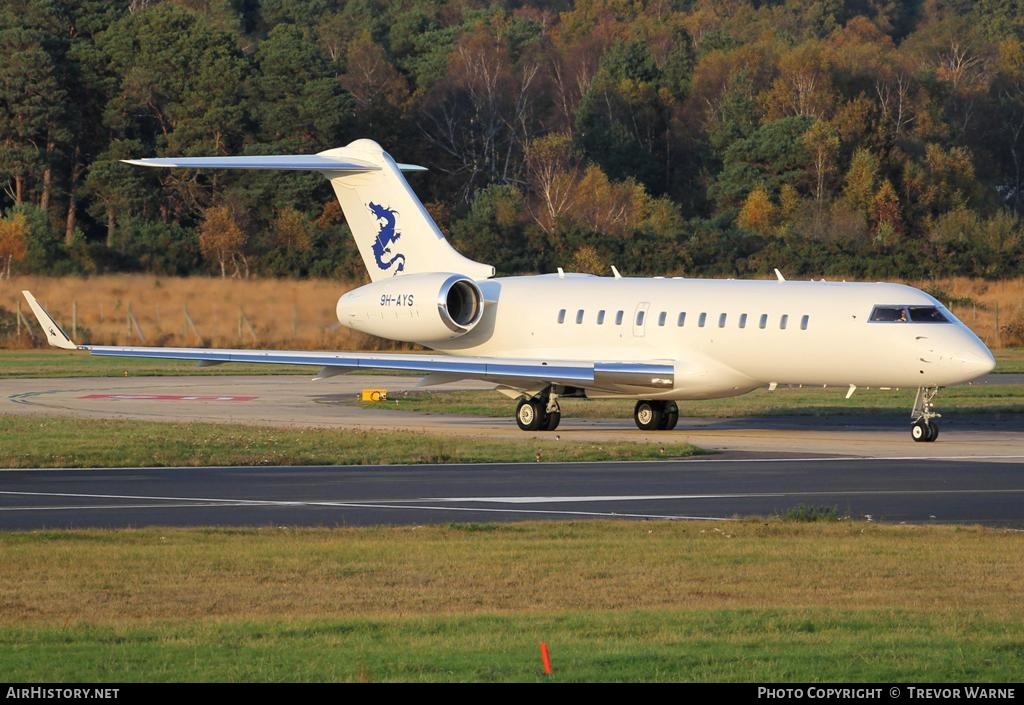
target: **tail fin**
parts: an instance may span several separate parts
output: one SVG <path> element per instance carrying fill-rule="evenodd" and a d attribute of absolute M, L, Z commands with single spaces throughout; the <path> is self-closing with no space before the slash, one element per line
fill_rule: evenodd
<path fill-rule="evenodd" d="M 396 163 L 375 141 L 356 140 L 347 146 L 311 155 L 285 155 L 237 157 L 171 158 L 124 160 L 131 164 L 162 167 L 310 170 L 323 173 L 331 182 L 371 279 L 376 281 L 406 274 L 437 272 L 459 273 L 479 280 L 494 276 L 494 267 L 467 259 L 452 248 L 402 175 L 402 171 L 420 171 L 422 167 Z"/>

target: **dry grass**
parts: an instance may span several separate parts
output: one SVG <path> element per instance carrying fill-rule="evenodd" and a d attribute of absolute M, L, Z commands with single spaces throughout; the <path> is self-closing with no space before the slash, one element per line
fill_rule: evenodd
<path fill-rule="evenodd" d="M 0 306 L 14 312 L 19 303 L 24 314 L 32 320 L 19 291 L 28 288 L 75 338 L 73 309 L 77 308 L 78 340 L 96 344 L 131 345 L 239 347 L 333 349 L 362 349 L 378 347 L 369 337 L 340 326 L 334 312 L 337 299 L 356 284 L 329 280 L 252 279 L 244 280 L 203 277 L 160 277 L 142 274 L 52 278 L 27 276 L 14 277 L 0 288 Z M 141 340 L 129 326 L 129 308 L 145 336 Z M 185 308 L 195 325 L 195 332 L 186 323 Z M 241 319 L 244 314 L 252 329 Z"/>
<path fill-rule="evenodd" d="M 1015 322 L 1024 327 L 1024 278 L 998 281 L 991 281 L 961 277 L 909 283 L 930 291 L 943 292 L 957 300 L 944 301 L 953 312 L 993 349 L 1024 344 L 1024 338 L 1009 332 L 1006 328 Z"/>
<path fill-rule="evenodd" d="M 144 343 L 148 345 L 242 347 L 330 349 L 388 348 L 389 344 L 340 327 L 333 310 L 338 297 L 357 283 L 326 280 L 243 280 L 202 277 L 176 278 L 139 274 L 56 278 L 21 276 L 4 283 L 0 291 L 0 306 L 13 311 L 19 303 L 21 289 L 30 289 L 71 333 L 73 306 L 77 303 L 79 335 L 86 343 L 122 345 Z M 1019 318 L 1024 325 L 1024 278 L 992 282 L 959 277 L 911 284 L 944 293 L 955 313 L 992 347 L 1024 343 L 1008 338 L 1005 327 Z M 145 336 L 142 341 L 130 331 L 127 316 L 129 305 Z M 198 339 L 187 326 L 184 314 L 186 306 L 202 339 Z M 239 319 L 242 312 L 252 325 L 252 331 Z"/>
<path fill-rule="evenodd" d="M 924 611 L 960 620 L 969 613 L 1018 622 L 1024 561 L 1006 559 L 1024 552 L 1024 533 L 979 528 L 887 526 L 849 522 L 797 524 L 771 520 L 720 524 L 669 522 L 600 522 L 325 529 L 189 529 L 12 533 L 0 534 L 0 625 L 140 624 L 193 619 L 211 620 L 310 619 L 634 610 L 794 609 L 895 610 Z"/>

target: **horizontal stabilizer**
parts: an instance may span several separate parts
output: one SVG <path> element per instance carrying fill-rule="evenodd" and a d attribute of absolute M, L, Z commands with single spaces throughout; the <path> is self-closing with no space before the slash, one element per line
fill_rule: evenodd
<path fill-rule="evenodd" d="M 168 168 L 211 168 L 287 170 L 350 173 L 360 173 L 378 171 L 382 168 L 370 162 L 351 158 L 342 158 L 325 154 L 313 155 L 264 155 L 252 156 L 147 158 L 122 161 L 133 165 Z M 424 167 L 408 164 L 396 164 L 403 171 L 427 171 Z"/>

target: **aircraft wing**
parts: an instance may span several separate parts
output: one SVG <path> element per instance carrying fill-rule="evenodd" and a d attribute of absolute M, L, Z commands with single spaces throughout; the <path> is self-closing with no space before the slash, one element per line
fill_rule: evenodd
<path fill-rule="evenodd" d="M 195 361 L 205 366 L 233 362 L 301 365 L 320 368 L 314 379 L 321 379 L 358 369 L 367 369 L 416 372 L 445 380 L 477 379 L 522 389 L 551 384 L 599 389 L 625 386 L 653 389 L 671 389 L 674 383 L 674 364 L 669 361 L 619 361 L 555 360 L 424 354 L 191 348 L 77 345 L 28 291 L 22 291 L 52 345 L 59 348 L 85 350 L 96 356 L 136 357 Z"/>

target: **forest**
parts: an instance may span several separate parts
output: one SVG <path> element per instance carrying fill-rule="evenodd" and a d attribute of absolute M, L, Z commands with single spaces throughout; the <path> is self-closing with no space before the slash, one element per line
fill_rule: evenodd
<path fill-rule="evenodd" d="M 1024 274 L 1024 12 L 1016 0 L 506 0 L 4 0 L 0 13 L 0 274 L 91 274 L 131 271 L 176 275 L 360 277 L 363 268 L 328 183 L 317 174 L 143 170 L 118 161 L 138 157 L 318 152 L 368 136 L 400 160 L 431 169 L 408 179 L 457 249 L 508 274 L 571 270 L 606 274 L 613 264 L 626 275 L 763 276 L 779 266 L 789 277 L 920 278 L 959 275 L 993 279 Z"/>

